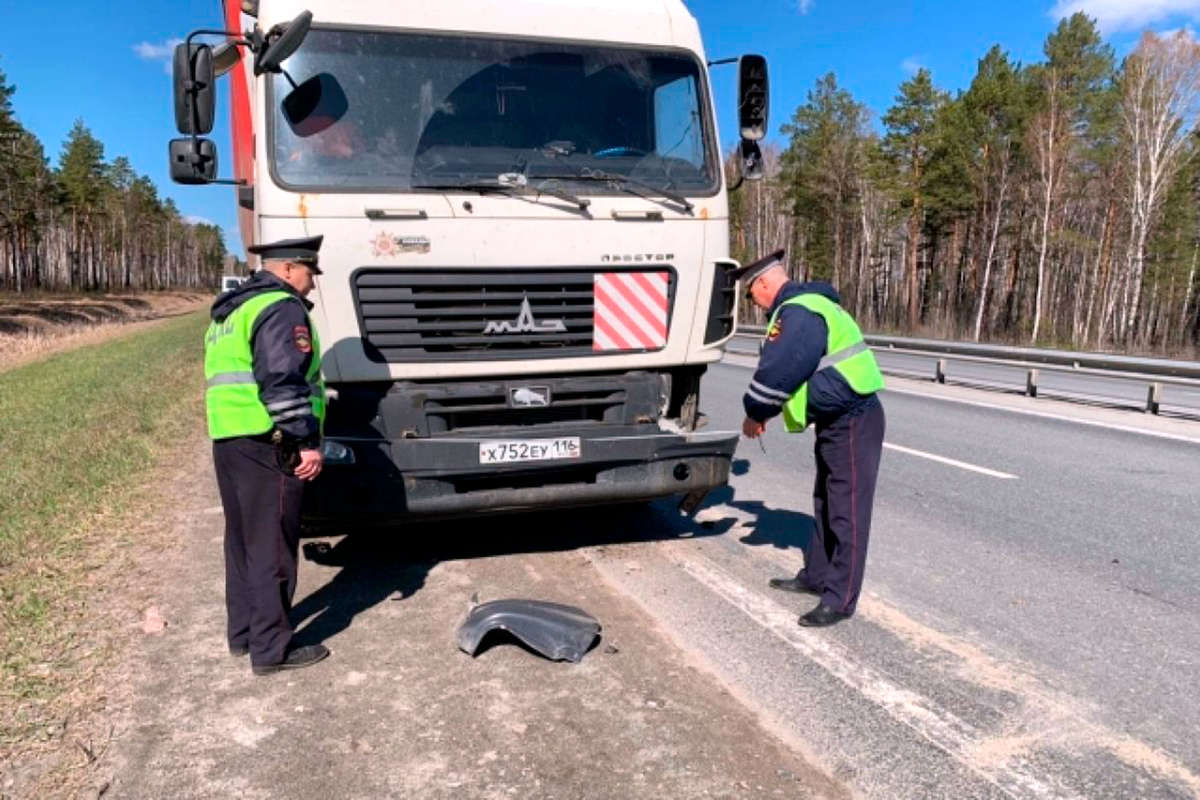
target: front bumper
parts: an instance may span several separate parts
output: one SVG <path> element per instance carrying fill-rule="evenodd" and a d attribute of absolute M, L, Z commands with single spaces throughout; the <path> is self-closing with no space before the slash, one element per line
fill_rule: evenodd
<path fill-rule="evenodd" d="M 478 512 L 514 511 L 647 500 L 680 493 L 701 493 L 726 484 L 738 436 L 736 432 L 671 433 L 652 425 L 598 426 L 498 432 L 488 436 L 448 436 L 391 440 L 336 440 L 354 452 L 354 465 L 329 465 L 306 494 L 305 517 L 310 524 L 323 524 L 359 515 L 383 522 L 389 518 L 452 517 Z M 483 441 L 557 438 L 577 435 L 581 441 L 581 456 L 576 459 L 493 466 L 480 465 L 479 445 Z"/>

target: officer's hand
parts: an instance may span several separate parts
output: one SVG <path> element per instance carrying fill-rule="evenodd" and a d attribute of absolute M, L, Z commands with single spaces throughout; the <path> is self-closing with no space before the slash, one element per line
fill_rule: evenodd
<path fill-rule="evenodd" d="M 744 420 L 742 428 L 743 435 L 751 439 L 759 438 L 765 431 L 765 424 L 747 417 Z"/>
<path fill-rule="evenodd" d="M 323 464 L 323 455 L 319 449 L 302 449 L 299 453 L 301 461 L 299 465 L 295 470 L 295 476 L 303 480 L 313 480 L 321 471 Z"/>

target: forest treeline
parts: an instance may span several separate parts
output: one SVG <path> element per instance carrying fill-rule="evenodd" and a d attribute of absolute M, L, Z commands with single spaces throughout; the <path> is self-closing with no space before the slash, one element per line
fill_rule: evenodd
<path fill-rule="evenodd" d="M 79 119 L 63 144 L 56 165 L 52 165 L 40 140 L 17 120 L 12 101 L 16 89 L 0 70 L 0 290 L 20 292 L 41 291 L 118 291 L 216 287 L 227 254 L 219 227 L 187 221 L 169 198 L 160 198 L 152 181 L 134 170 L 125 156 L 105 161 L 104 146 Z"/>
<path fill-rule="evenodd" d="M 997 45 L 983 56 L 969 88 L 954 95 L 938 88 L 925 68 L 901 84 L 894 103 L 874 126 L 870 111 L 829 74 L 819 79 L 784 128 L 786 147 L 767 151 L 768 178 L 731 195 L 734 257 L 746 259 L 786 245 L 797 277 L 830 279 L 840 290 L 844 303 L 867 329 L 1049 346 L 1152 351 L 1194 355 L 1200 336 L 1196 258 L 1200 252 L 1197 115 L 1200 110 L 1200 46 L 1188 31 L 1162 36 L 1147 32 L 1128 56 L 1119 61 L 1088 16 L 1078 14 L 1063 20 L 1044 43 L 1044 61 L 1022 66 Z"/>

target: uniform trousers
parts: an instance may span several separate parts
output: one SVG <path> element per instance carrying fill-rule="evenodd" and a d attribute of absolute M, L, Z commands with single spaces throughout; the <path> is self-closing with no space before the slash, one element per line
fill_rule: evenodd
<path fill-rule="evenodd" d="M 876 397 L 825 424 L 817 423 L 815 450 L 817 474 L 813 493 L 815 530 L 805 550 L 805 572 L 810 586 L 821 592 L 822 602 L 839 613 L 852 614 L 855 610 L 863 580 L 871 523 L 873 502 L 886 424 L 882 405 Z"/>
<path fill-rule="evenodd" d="M 293 632 L 289 616 L 296 587 L 300 530 L 300 513 L 305 483 L 285 468 L 274 444 L 255 438 L 233 438 L 213 442 L 213 459 L 226 522 L 224 543 L 228 642 L 232 650 L 248 647 L 252 665 L 274 665 L 284 660 Z"/>

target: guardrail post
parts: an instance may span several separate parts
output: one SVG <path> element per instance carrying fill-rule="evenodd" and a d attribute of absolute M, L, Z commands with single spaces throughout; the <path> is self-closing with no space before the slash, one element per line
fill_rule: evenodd
<path fill-rule="evenodd" d="M 1157 415 L 1159 413 L 1161 398 L 1162 384 L 1155 382 L 1149 385 L 1146 407 L 1144 412 Z"/>
<path fill-rule="evenodd" d="M 939 359 L 936 361 L 935 372 L 935 381 L 940 384 L 944 384 L 946 380 L 946 359 Z"/>
<path fill-rule="evenodd" d="M 1036 398 L 1038 393 L 1038 369 L 1030 369 L 1027 374 L 1026 395 L 1032 398 Z"/>

